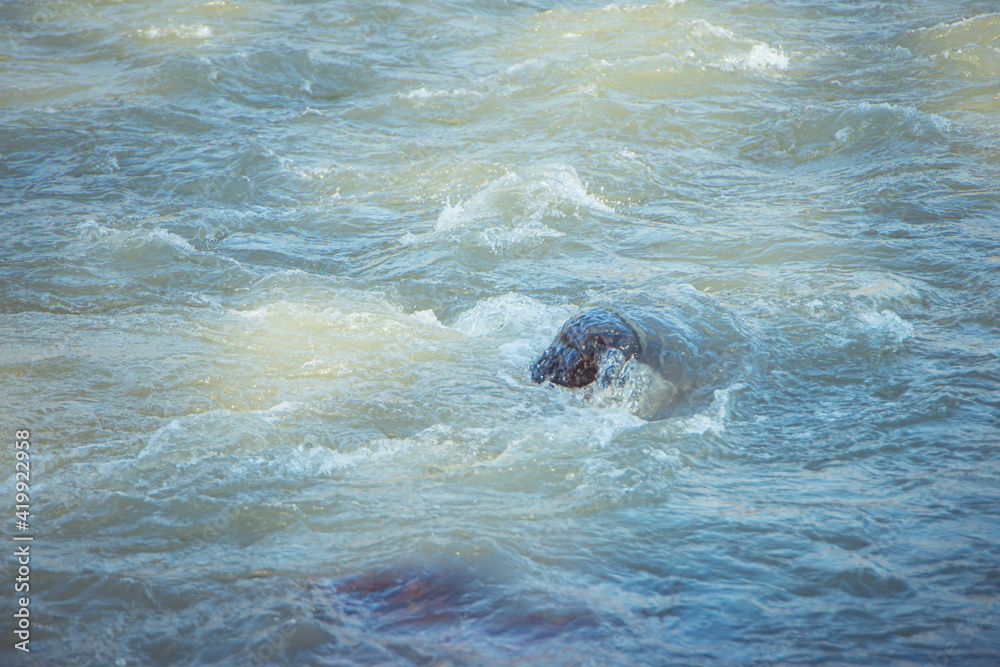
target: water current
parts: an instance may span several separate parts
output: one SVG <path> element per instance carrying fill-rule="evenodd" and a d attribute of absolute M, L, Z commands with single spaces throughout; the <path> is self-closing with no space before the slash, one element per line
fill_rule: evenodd
<path fill-rule="evenodd" d="M 1000 657 L 1000 5 L 987 1 L 709 0 L 621 3 L 593 1 L 8 0 L 0 5 L 0 493 L 3 569 L 0 575 L 0 663 L 47 665 L 997 665 Z M 694 399 L 677 399 L 667 378 L 637 367 L 624 390 L 606 391 L 534 385 L 527 370 L 566 319 L 591 304 L 639 302 L 662 306 L 727 362 L 701 368 Z M 30 535 L 30 655 L 16 647 L 17 563 L 13 537 Z M 30 527 L 15 528 L 15 432 L 30 430 Z"/>

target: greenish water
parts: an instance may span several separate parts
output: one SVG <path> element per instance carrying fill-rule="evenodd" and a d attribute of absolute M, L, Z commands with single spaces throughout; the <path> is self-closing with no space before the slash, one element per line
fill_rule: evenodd
<path fill-rule="evenodd" d="M 521 2 L 13 1 L 0 5 L 0 408 L 4 557 L 0 588 L 0 664 L 77 665 L 998 665 L 1000 650 L 1000 18 L 996 2 Z M 696 400 L 673 403 L 654 377 L 618 396 L 532 384 L 527 369 L 566 318 L 589 304 L 639 299 L 682 313 L 707 348 L 730 353 Z M 15 649 L 15 436 L 31 430 L 31 654 Z"/>

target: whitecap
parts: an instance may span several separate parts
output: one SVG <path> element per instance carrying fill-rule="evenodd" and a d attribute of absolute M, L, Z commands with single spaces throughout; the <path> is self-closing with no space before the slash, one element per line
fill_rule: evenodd
<path fill-rule="evenodd" d="M 568 167 L 558 166 L 545 171 L 543 183 L 548 186 L 554 194 L 564 200 L 583 207 L 606 213 L 613 213 L 614 209 L 599 198 L 588 191 L 574 169 Z"/>
<path fill-rule="evenodd" d="M 185 254 L 194 254 L 198 252 L 187 240 L 175 233 L 156 227 L 150 229 L 142 228 L 127 230 L 119 230 L 102 225 L 91 219 L 80 224 L 75 228 L 80 238 L 93 244 L 103 244 L 113 251 L 125 249 L 140 248 L 144 246 L 166 246 Z"/>
<path fill-rule="evenodd" d="M 465 205 L 460 202 L 454 205 L 452 205 L 449 197 L 437 219 L 435 226 L 435 231 L 444 231 L 464 224 Z"/>
<path fill-rule="evenodd" d="M 363 449 L 347 453 L 320 446 L 297 445 L 293 448 L 285 450 L 280 460 L 280 467 L 284 468 L 286 472 L 291 472 L 303 477 L 316 476 L 328 476 L 338 471 L 356 467 L 361 462 L 369 460 L 370 452 Z"/>
<path fill-rule="evenodd" d="M 556 164 L 525 170 L 523 174 L 511 172 L 492 182 L 470 197 L 454 204 L 448 199 L 437 218 L 434 231 L 440 232 L 471 225 L 483 220 L 500 217 L 508 218 L 513 210 L 515 226 L 526 222 L 538 222 L 547 216 L 564 217 L 569 209 L 587 209 L 600 213 L 613 213 L 614 209 L 597 196 L 589 192 L 575 170 L 567 165 Z"/>
<path fill-rule="evenodd" d="M 271 305 L 270 304 L 247 310 L 236 310 L 232 312 L 239 317 L 250 319 L 259 319 L 269 317 L 271 313 Z"/>
<path fill-rule="evenodd" d="M 621 435 L 646 425 L 645 421 L 620 407 L 602 408 L 590 405 L 569 405 L 570 397 L 566 394 L 567 409 L 557 415 L 544 418 L 538 422 L 526 422 L 520 425 L 518 434 L 508 438 L 503 450 L 489 461 L 479 462 L 478 466 L 505 467 L 517 463 L 536 460 L 540 451 L 551 457 L 554 450 L 571 451 L 601 451 L 606 449 Z M 606 465 L 606 459 L 591 459 L 585 465 Z"/>
<path fill-rule="evenodd" d="M 690 23 L 694 26 L 693 35 L 699 37 L 710 36 L 730 40 L 734 40 L 736 36 L 734 32 L 727 28 L 715 25 L 702 19 L 696 19 Z"/>
<path fill-rule="evenodd" d="M 170 24 L 162 27 L 153 27 L 146 29 L 141 29 L 137 32 L 144 37 L 155 40 L 165 38 L 194 39 L 206 39 L 211 38 L 214 34 L 213 30 L 208 26 L 204 24 L 186 24 L 174 25 Z"/>
<path fill-rule="evenodd" d="M 836 142 L 840 145 L 845 145 L 849 143 L 854 139 L 856 132 L 852 127 L 845 127 L 837 131 L 834 136 Z"/>
<path fill-rule="evenodd" d="M 720 434 L 725 431 L 733 394 L 745 388 L 745 384 L 737 383 L 727 387 L 715 390 L 713 394 L 713 401 L 706 411 L 684 419 L 683 431 L 690 434 L 703 435 L 709 433 Z"/>
<path fill-rule="evenodd" d="M 304 407 L 305 404 L 297 401 L 283 401 L 260 413 L 261 420 L 268 423 L 274 423 L 279 421 L 288 415 Z"/>
<path fill-rule="evenodd" d="M 946 134 L 954 129 L 953 123 L 945 117 L 932 113 L 922 111 L 914 107 L 902 106 L 886 102 L 874 103 L 862 102 L 856 107 L 863 112 L 874 111 L 887 112 L 890 117 L 895 117 L 911 123 L 912 130 L 919 133 L 922 124 L 929 123 L 937 133 Z"/>
<path fill-rule="evenodd" d="M 194 253 L 198 251 L 184 238 L 174 233 L 158 228 L 156 228 L 148 232 L 147 238 L 161 242 L 171 246 L 178 250 L 187 253 Z"/>
<path fill-rule="evenodd" d="M 788 66 L 790 61 L 781 48 L 775 49 L 763 43 L 753 45 L 748 54 L 737 56 L 728 56 L 723 59 L 723 64 L 728 68 L 738 68 L 746 70 L 762 71 L 785 70 Z"/>
<path fill-rule="evenodd" d="M 994 12 L 975 16 L 967 17 L 951 22 L 941 22 L 934 25 L 921 27 L 907 31 L 916 34 L 927 33 L 934 37 L 942 37 L 947 36 L 957 29 L 970 29 L 977 28 L 985 24 L 991 28 L 1000 23 L 1000 13 Z"/>
<path fill-rule="evenodd" d="M 763 70 L 768 69 L 784 70 L 789 66 L 789 59 L 780 47 L 776 50 L 766 44 L 759 44 L 752 47 L 745 61 L 747 68 Z"/>
<path fill-rule="evenodd" d="M 298 476 L 328 475 L 338 470 L 355 467 L 360 463 L 372 459 L 376 452 L 364 447 L 346 452 L 311 443 L 283 443 L 278 449 L 270 445 L 282 440 L 268 435 L 293 413 L 304 408 L 304 403 L 283 401 L 266 410 L 233 411 L 221 409 L 174 418 L 151 434 L 146 444 L 137 455 L 133 465 L 142 470 L 153 471 L 170 478 L 181 478 L 195 467 L 207 470 L 219 465 L 219 473 L 234 478 L 256 475 L 266 471 Z"/>
<path fill-rule="evenodd" d="M 856 318 L 872 332 L 884 335 L 889 341 L 897 344 L 902 342 L 913 334 L 913 326 L 901 318 L 898 314 L 890 310 L 886 309 L 879 311 L 869 311 L 859 314 Z"/>
<path fill-rule="evenodd" d="M 429 90 L 425 87 L 421 87 L 407 92 L 396 94 L 403 99 L 412 100 L 421 102 L 437 98 L 448 98 L 471 97 L 482 99 L 486 95 L 479 91 L 462 88 Z"/>
<path fill-rule="evenodd" d="M 427 309 L 429 310 L 416 311 L 410 315 L 411 317 L 418 322 L 429 325 L 439 327 L 443 326 L 437 317 L 433 310 Z"/>
<path fill-rule="evenodd" d="M 513 366 L 519 368 L 525 368 L 532 363 L 537 356 L 538 352 L 535 346 L 526 340 L 519 340 L 509 343 L 505 343 L 498 346 L 498 352 L 505 360 Z M 501 379 L 510 386 L 521 386 L 521 381 L 515 381 L 507 375 L 501 375 Z"/>
<path fill-rule="evenodd" d="M 538 337 L 539 333 L 549 331 L 572 312 L 572 308 L 549 306 L 526 295 L 515 293 L 508 293 L 476 302 L 475 306 L 460 314 L 450 327 L 468 336 L 475 337 L 490 335 L 527 336 Z"/>
<path fill-rule="evenodd" d="M 512 228 L 491 227 L 482 232 L 482 237 L 494 253 L 509 248 L 547 238 L 558 238 L 565 235 L 535 220 Z"/>

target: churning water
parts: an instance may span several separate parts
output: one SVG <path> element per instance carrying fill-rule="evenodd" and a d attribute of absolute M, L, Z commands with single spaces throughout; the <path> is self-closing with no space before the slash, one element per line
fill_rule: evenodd
<path fill-rule="evenodd" d="M 993 1 L 701 0 L 607 4 L 607 0 L 246 1 L 12 0 L 0 4 L 0 348 L 4 561 L 0 598 L 0 663 L 50 665 L 424 665 L 997 664 L 1000 658 L 1000 10 Z M 618 395 L 532 384 L 527 369 L 566 318 L 592 303 L 640 300 L 661 304 L 728 361 L 706 372 L 698 397 L 673 403 L 668 379 L 640 374 Z M 31 429 L 31 654 L 15 649 L 15 431 Z"/>

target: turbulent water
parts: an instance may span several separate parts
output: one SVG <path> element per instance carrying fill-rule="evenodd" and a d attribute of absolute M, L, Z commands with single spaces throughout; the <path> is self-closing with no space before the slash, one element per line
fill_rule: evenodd
<path fill-rule="evenodd" d="M 0 663 L 48 665 L 998 665 L 1000 650 L 1000 7 L 992 1 L 915 0 L 910 2 L 693 0 L 672 2 L 426 0 L 421 2 L 13 0 L 0 4 L 0 413 L 4 557 L 0 588 Z M 696 391 L 678 399 L 671 379 L 640 367 L 620 392 L 534 385 L 527 370 L 566 319 L 588 305 L 638 300 L 684 316 L 678 326 L 726 363 L 696 367 Z M 15 648 L 15 431 L 30 429 L 31 655 Z"/>

